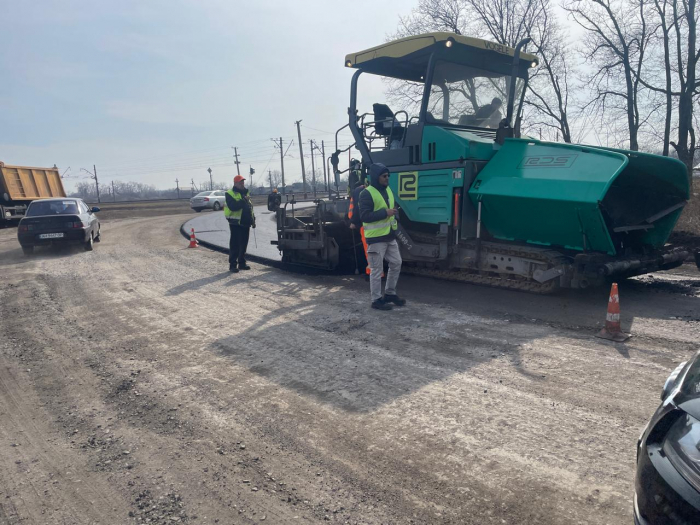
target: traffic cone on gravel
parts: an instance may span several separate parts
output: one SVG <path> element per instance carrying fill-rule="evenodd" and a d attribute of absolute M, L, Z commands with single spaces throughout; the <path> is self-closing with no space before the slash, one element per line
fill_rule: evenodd
<path fill-rule="evenodd" d="M 191 229 L 190 242 L 188 248 L 197 248 L 198 246 L 198 244 L 195 235 L 194 228 Z"/>
<path fill-rule="evenodd" d="M 632 336 L 622 332 L 620 322 L 620 308 L 618 287 L 617 283 L 613 283 L 611 288 L 608 305 L 605 326 L 597 335 L 597 337 L 618 342 L 624 342 Z"/>

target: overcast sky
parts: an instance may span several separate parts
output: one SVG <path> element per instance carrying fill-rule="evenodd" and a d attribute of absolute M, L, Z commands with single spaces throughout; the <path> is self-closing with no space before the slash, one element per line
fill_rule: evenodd
<path fill-rule="evenodd" d="M 334 131 L 346 123 L 351 71 L 343 67 L 344 55 L 382 43 L 396 29 L 399 16 L 408 14 L 418 0 L 387 1 L 371 0 L 334 1 L 230 0 L 122 0 L 111 2 L 61 0 L 1 1 L 3 17 L 2 39 L 3 52 L 0 56 L 0 160 L 8 164 L 69 168 L 65 182 L 69 190 L 95 163 L 101 184 L 114 180 L 147 182 L 161 188 L 174 187 L 176 177 L 182 186 L 209 180 L 205 169 L 211 166 L 216 181 L 230 181 L 235 173 L 232 145 L 239 148 L 242 174 L 251 164 L 256 170 L 256 183 L 266 169 L 279 169 L 279 156 L 269 138 L 284 136 L 285 148 L 292 138 L 295 142 L 284 161 L 288 182 L 301 179 L 295 120 L 303 119 L 301 131 L 307 155 L 309 138 L 326 141 L 326 151 L 333 151 Z M 374 83 L 359 102 L 382 101 L 380 84 Z"/>

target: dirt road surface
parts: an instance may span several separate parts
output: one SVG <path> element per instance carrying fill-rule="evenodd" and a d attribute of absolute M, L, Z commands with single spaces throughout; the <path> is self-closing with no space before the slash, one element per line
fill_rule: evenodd
<path fill-rule="evenodd" d="M 625 345 L 594 338 L 604 319 L 608 289 L 544 297 L 405 276 L 398 286 L 410 304 L 390 312 L 370 311 L 368 286 L 360 276 L 307 276 L 252 264 L 254 270 L 230 276 L 224 254 L 189 248 L 177 230 L 186 217 L 175 216 L 104 221 L 102 241 L 93 252 L 40 250 L 35 257 L 24 259 L 12 228 L 0 233 L 0 524 L 249 524 L 338 523 L 361 524 L 631 524 L 636 439 L 658 402 L 659 391 L 670 370 L 696 350 L 700 334 L 700 276 L 694 266 L 665 277 L 650 277 L 621 284 L 622 322 L 635 336 Z"/>

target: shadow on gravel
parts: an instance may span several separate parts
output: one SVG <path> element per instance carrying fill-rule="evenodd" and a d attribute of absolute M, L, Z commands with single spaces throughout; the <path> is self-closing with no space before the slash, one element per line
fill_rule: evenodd
<path fill-rule="evenodd" d="M 212 351 L 231 358 L 239 365 L 281 386 L 349 412 L 369 412 L 406 395 L 470 370 L 487 361 L 496 359 L 532 381 L 542 381 L 541 373 L 530 371 L 521 358 L 521 348 L 532 341 L 546 339 L 558 330 L 566 330 L 568 337 L 590 341 L 591 345 L 607 344 L 594 337 L 605 321 L 609 289 L 567 290 L 555 295 L 544 296 L 411 276 L 402 276 L 399 283 L 400 294 L 409 300 L 408 306 L 387 313 L 369 309 L 369 289 L 363 277 L 313 276 L 292 276 L 284 272 L 271 270 L 254 276 L 261 290 L 274 283 L 274 296 L 303 297 L 291 305 L 280 306 L 257 320 L 255 326 L 229 337 L 223 337 L 212 344 Z M 642 280 L 628 280 L 620 283 L 623 329 L 634 331 L 634 318 L 700 321 L 700 297 L 662 290 Z M 611 352 L 629 360 L 629 345 L 612 344 Z M 464 395 L 483 395 L 479 390 Z M 315 299 L 308 300 L 310 291 Z"/>
<path fill-rule="evenodd" d="M 171 296 L 178 295 L 188 291 L 196 290 L 207 285 L 226 278 L 232 275 L 229 271 L 225 271 L 210 277 L 195 280 L 172 288 L 165 292 L 165 296 Z"/>
<path fill-rule="evenodd" d="M 497 321 L 460 313 L 441 305 L 411 305 L 388 312 L 377 312 L 358 300 L 352 282 L 341 286 L 336 281 L 332 288 L 318 287 L 315 298 L 276 308 L 256 320 L 256 325 L 232 336 L 220 338 L 211 345 L 211 351 L 229 358 L 252 372 L 300 395 L 351 413 L 371 412 L 402 397 L 465 372 L 487 361 L 500 359 L 505 367 L 513 367 L 534 381 L 542 381 L 542 375 L 532 374 L 521 365 L 520 349 L 522 345 L 548 335 L 548 327 L 536 326 L 504 328 L 505 320 Z M 294 296 L 305 288 L 303 282 L 292 284 L 274 295 Z M 271 272 L 259 281 L 279 279 L 278 272 Z M 481 389 L 464 395 L 486 395 Z"/>

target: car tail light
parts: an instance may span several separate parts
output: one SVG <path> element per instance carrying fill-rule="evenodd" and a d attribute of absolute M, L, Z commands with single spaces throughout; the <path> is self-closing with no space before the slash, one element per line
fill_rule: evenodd
<path fill-rule="evenodd" d="M 18 229 L 19 232 L 24 232 L 28 231 L 28 226 L 24 225 L 20 225 Z"/>
<path fill-rule="evenodd" d="M 83 222 L 79 221 L 80 222 L 73 222 L 72 224 L 72 228 L 82 228 L 87 227 L 87 224 Z"/>
<path fill-rule="evenodd" d="M 207 197 L 205 197 L 204 200 L 206 202 L 208 202 L 210 199 Z"/>

